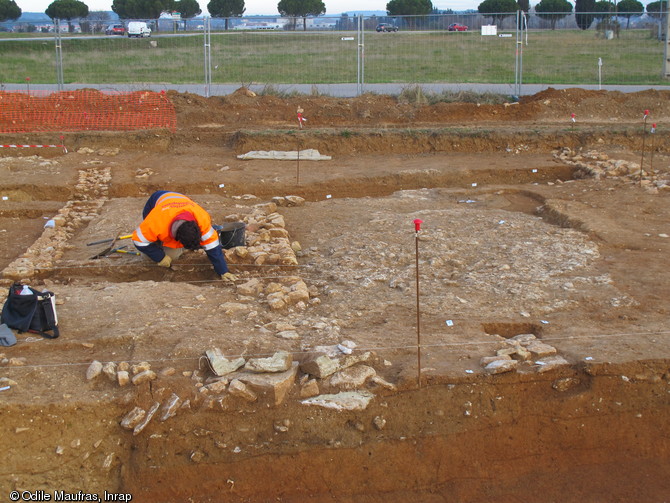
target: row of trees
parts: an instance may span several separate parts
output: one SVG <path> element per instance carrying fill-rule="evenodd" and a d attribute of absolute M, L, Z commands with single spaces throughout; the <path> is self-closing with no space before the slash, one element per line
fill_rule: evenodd
<path fill-rule="evenodd" d="M 158 19 L 164 12 L 179 12 L 182 19 L 190 19 L 202 13 L 197 0 L 113 0 L 112 9 L 121 19 Z M 322 0 L 280 0 L 277 6 L 278 11 L 282 16 L 303 18 L 303 26 L 306 30 L 306 17 L 311 16 L 317 16 L 325 14 L 326 8 Z M 71 20 L 84 18 L 89 15 L 89 8 L 82 0 L 55 0 L 47 8 L 45 12 L 50 18 L 67 20 L 70 25 Z M 226 29 L 228 29 L 228 18 L 235 17 L 241 17 L 245 11 L 244 0 L 210 0 L 206 7 L 212 17 L 226 18 Z M 0 0 L 0 22 L 18 19 L 23 13 L 14 0 Z M 407 0 L 411 2 L 417 1 L 430 3 L 430 0 Z"/>
<path fill-rule="evenodd" d="M 578 27 L 585 30 L 589 28 L 594 20 L 609 22 L 613 23 L 612 18 L 617 17 L 623 17 L 627 19 L 628 26 L 632 17 L 641 16 L 645 11 L 644 5 L 637 0 L 622 0 L 616 3 L 605 0 L 576 0 L 574 5 Z M 493 19 L 494 24 L 509 16 L 513 15 L 518 10 L 528 11 L 527 0 L 485 0 L 478 6 L 478 12 L 485 15 L 490 15 Z M 567 0 L 541 0 L 534 8 L 539 17 L 548 20 L 551 24 L 553 30 L 557 22 L 573 12 L 573 5 Z M 664 4 L 666 0 L 661 0 L 647 4 L 647 12 L 654 17 L 660 17 Z M 526 1 L 526 5 L 521 4 Z"/>
<path fill-rule="evenodd" d="M 197 0 L 113 0 L 112 9 L 121 19 L 157 19 L 165 12 L 179 12 L 182 19 L 188 20 L 202 13 Z M 631 17 L 642 15 L 645 9 L 642 3 L 637 0 L 622 0 L 616 3 L 605 0 L 575 0 L 576 22 L 581 29 L 588 29 L 594 20 L 607 20 L 617 16 L 626 17 L 629 24 Z M 282 16 L 303 19 L 303 27 L 306 31 L 306 17 L 324 15 L 326 10 L 323 0 L 280 0 L 276 8 Z M 478 12 L 492 17 L 494 25 L 500 22 L 506 17 L 514 15 L 518 10 L 529 11 L 529 0 L 484 0 L 478 7 Z M 89 8 L 82 0 L 54 0 L 47 8 L 45 12 L 50 18 L 67 20 L 71 30 L 71 20 L 86 18 L 89 14 Z M 386 6 L 388 16 L 423 16 L 436 12 L 430 0 L 390 0 Z M 558 21 L 573 12 L 573 5 L 567 0 L 541 0 L 535 7 L 536 13 L 541 17 L 549 20 L 553 30 Z M 206 7 L 212 17 L 225 18 L 225 29 L 228 29 L 228 18 L 241 17 L 246 10 L 244 0 L 210 0 Z M 0 0 L 0 22 L 18 19 L 23 13 L 14 0 Z M 666 0 L 659 0 L 647 4 L 646 12 L 653 17 L 662 17 Z"/>

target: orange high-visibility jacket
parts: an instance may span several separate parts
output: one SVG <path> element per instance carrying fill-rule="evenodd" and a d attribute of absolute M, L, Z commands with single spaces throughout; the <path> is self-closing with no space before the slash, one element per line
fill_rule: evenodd
<path fill-rule="evenodd" d="M 182 244 L 171 235 L 172 224 L 178 215 L 185 212 L 189 213 L 194 217 L 201 232 L 201 245 L 206 251 L 214 248 L 219 245 L 218 233 L 212 228 L 210 214 L 196 203 L 184 195 L 174 192 L 167 192 L 158 199 L 154 207 L 134 232 L 132 238 L 135 245 L 140 249 L 157 241 L 162 242 L 163 246 L 174 248 L 183 248 Z"/>

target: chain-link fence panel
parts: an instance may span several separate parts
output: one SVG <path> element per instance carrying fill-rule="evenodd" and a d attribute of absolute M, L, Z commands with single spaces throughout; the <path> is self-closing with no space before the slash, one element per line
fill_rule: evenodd
<path fill-rule="evenodd" d="M 523 37 L 519 40 L 516 14 L 471 14 L 359 18 L 346 16 L 288 19 L 269 16 L 262 22 L 255 18 L 211 19 L 208 47 L 200 20 L 177 22 L 167 20 L 147 38 L 131 38 L 111 33 L 112 25 L 76 24 L 63 31 L 61 40 L 62 78 L 65 84 L 123 85 L 139 88 L 146 84 L 172 85 L 187 84 L 221 84 L 273 86 L 336 84 L 516 84 L 520 74 L 521 84 L 566 85 L 665 85 L 668 81 L 662 77 L 664 44 L 660 28 L 665 20 L 644 15 L 628 18 L 594 13 L 588 29 L 579 29 L 574 14 L 532 14 L 523 18 Z M 12 23 L 12 32 L 0 37 L 0 51 L 3 55 L 0 83 L 33 85 L 55 83 L 57 76 L 57 57 L 53 35 L 47 26 L 19 25 Z M 76 33 L 88 25 L 91 33 Z M 0 29 L 7 31 L 8 23 L 2 23 Z M 121 27 L 127 29 L 128 21 L 122 21 Z M 207 64 L 212 74 L 206 76 Z"/>

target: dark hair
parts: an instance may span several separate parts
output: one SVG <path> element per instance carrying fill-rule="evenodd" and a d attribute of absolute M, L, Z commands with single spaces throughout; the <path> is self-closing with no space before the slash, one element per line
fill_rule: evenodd
<path fill-rule="evenodd" d="M 176 234 L 176 240 L 183 244 L 186 249 L 193 250 L 201 249 L 201 233 L 196 221 L 185 221 L 178 227 Z"/>

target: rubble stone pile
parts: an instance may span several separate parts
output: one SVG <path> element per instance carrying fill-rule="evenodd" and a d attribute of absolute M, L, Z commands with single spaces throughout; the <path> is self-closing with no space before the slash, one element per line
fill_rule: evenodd
<path fill-rule="evenodd" d="M 592 177 L 596 179 L 607 178 L 625 178 L 640 183 L 640 176 L 642 175 L 641 184 L 651 190 L 670 191 L 670 180 L 661 178 L 650 167 L 651 163 L 640 172 L 640 164 L 636 162 L 610 158 L 607 154 L 593 150 L 582 152 L 577 152 L 567 147 L 554 151 L 553 156 L 566 164 L 577 167 L 583 177 Z"/>

